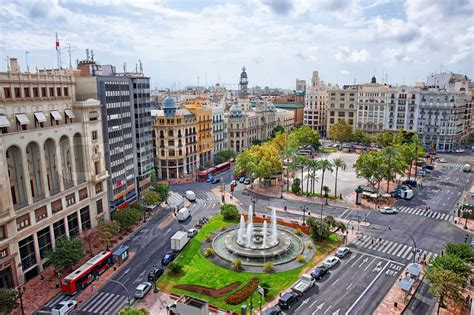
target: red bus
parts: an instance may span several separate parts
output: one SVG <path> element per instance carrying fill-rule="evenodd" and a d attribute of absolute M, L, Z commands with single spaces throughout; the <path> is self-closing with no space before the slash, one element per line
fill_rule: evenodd
<path fill-rule="evenodd" d="M 231 164 L 230 162 L 226 162 L 218 165 L 207 170 L 197 172 L 197 181 L 200 182 L 205 182 L 209 178 L 209 174 L 213 175 L 214 176 L 229 169 L 230 169 Z"/>
<path fill-rule="evenodd" d="M 96 279 L 96 277 L 104 272 L 113 264 L 113 260 L 112 253 L 108 251 L 105 251 L 98 254 L 66 277 L 63 280 L 61 284 L 61 289 L 64 293 L 72 295 L 80 291 Z"/>

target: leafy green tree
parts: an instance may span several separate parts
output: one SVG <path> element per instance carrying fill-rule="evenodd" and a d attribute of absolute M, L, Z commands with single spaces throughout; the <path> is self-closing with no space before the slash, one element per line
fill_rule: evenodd
<path fill-rule="evenodd" d="M 328 233 L 329 235 L 334 234 L 340 231 L 343 233 L 346 231 L 346 226 L 344 223 L 337 220 L 332 216 L 327 216 L 323 219 L 323 223 L 324 223 L 327 225 L 328 229 Z"/>
<path fill-rule="evenodd" d="M 224 219 L 227 220 L 231 220 L 233 221 L 238 219 L 239 218 L 239 214 L 238 210 L 236 206 L 232 204 L 226 204 L 221 206 L 221 215 L 223 215 Z"/>
<path fill-rule="evenodd" d="M 361 129 L 357 128 L 358 129 L 355 129 L 352 137 L 352 141 L 359 143 L 370 143 L 371 139 L 372 138 Z"/>
<path fill-rule="evenodd" d="M 12 289 L 3 289 L 1 290 L 0 291 L 0 314 L 6 313 L 7 314 L 11 314 L 12 312 L 17 306 L 18 295 L 16 290 Z"/>
<path fill-rule="evenodd" d="M 182 274 L 184 269 L 183 267 L 184 266 L 179 263 L 175 261 L 169 264 L 168 269 L 171 275 L 178 275 Z"/>
<path fill-rule="evenodd" d="M 271 137 L 271 138 L 275 138 L 275 137 L 277 133 L 281 133 L 285 132 L 285 130 L 283 126 L 279 125 L 278 125 L 272 130 Z"/>
<path fill-rule="evenodd" d="M 309 160 L 307 157 L 303 156 L 296 156 L 296 163 L 301 169 L 301 181 L 300 179 L 301 187 L 301 192 L 304 192 L 303 182 L 304 180 L 304 169 L 308 164 Z"/>
<path fill-rule="evenodd" d="M 343 159 L 339 158 L 337 158 L 333 160 L 333 164 L 335 169 L 335 190 L 334 194 L 337 199 L 337 188 L 338 174 L 338 170 L 341 169 L 345 170 L 346 166 L 346 164 Z"/>
<path fill-rule="evenodd" d="M 150 206 L 152 206 L 159 205 L 162 201 L 161 197 L 159 193 L 154 191 L 148 191 L 142 198 L 142 204 L 147 207 Z"/>
<path fill-rule="evenodd" d="M 287 148 L 284 148 L 282 153 L 282 157 L 284 161 L 287 161 L 286 166 L 286 170 L 287 188 L 286 187 L 287 191 L 289 187 L 289 180 L 290 182 L 289 176 L 290 166 L 296 157 L 296 153 L 294 148 L 290 147 L 285 147 Z"/>
<path fill-rule="evenodd" d="M 142 308 L 138 309 L 131 306 L 128 306 L 119 311 L 119 315 L 149 315 L 149 313 L 146 309 Z"/>
<path fill-rule="evenodd" d="M 429 290 L 433 295 L 439 299 L 438 314 L 439 312 L 439 308 L 445 306 L 445 303 L 452 305 L 462 305 L 464 301 L 463 298 L 463 280 L 461 276 L 452 271 L 432 266 L 427 269 L 426 276 L 429 281 L 431 285 Z"/>
<path fill-rule="evenodd" d="M 327 224 L 323 221 L 322 223 L 314 217 L 311 217 L 306 220 L 307 225 L 310 227 L 310 236 L 314 242 L 319 240 L 326 239 L 329 235 L 329 228 Z"/>
<path fill-rule="evenodd" d="M 361 154 L 356 161 L 354 165 L 356 172 L 357 177 L 361 177 L 367 180 L 369 185 L 375 187 L 379 183 L 378 178 L 382 177 L 382 173 L 380 170 L 383 164 L 382 156 L 381 156 L 380 152 L 376 151 L 371 151 L 369 152 L 365 152 Z"/>
<path fill-rule="evenodd" d="M 155 185 L 152 190 L 158 193 L 160 198 L 161 202 L 164 202 L 168 200 L 170 193 L 170 189 L 168 185 L 163 183 L 158 183 L 160 184 Z"/>
<path fill-rule="evenodd" d="M 260 160 L 257 166 L 256 173 L 259 178 L 261 178 L 266 179 L 271 178 L 274 173 L 274 168 L 273 170 L 271 162 L 264 159 L 261 160 Z"/>
<path fill-rule="evenodd" d="M 294 128 L 289 135 L 288 140 L 288 145 L 293 148 L 297 149 L 302 146 L 309 145 L 316 149 L 320 146 L 320 141 L 319 143 L 320 136 L 318 132 L 306 125 L 302 125 L 302 126 L 298 128 Z"/>
<path fill-rule="evenodd" d="M 321 188 L 320 193 L 322 196 L 323 191 L 324 181 L 325 172 L 327 171 L 329 172 L 333 172 L 333 165 L 329 160 L 325 159 L 321 160 L 320 161 L 319 166 L 319 170 L 323 171 L 322 172 L 321 181 Z"/>
<path fill-rule="evenodd" d="M 61 237 L 56 240 L 56 245 L 54 250 L 46 252 L 46 257 L 48 258 L 48 262 L 54 266 L 56 270 L 60 270 L 64 268 L 71 271 L 71 267 L 80 261 L 84 255 L 83 245 L 80 239 L 77 238 L 69 239 L 65 237 Z"/>
<path fill-rule="evenodd" d="M 432 266 L 442 269 L 449 270 L 459 275 L 462 279 L 466 279 L 471 273 L 471 269 L 469 265 L 462 259 L 457 256 L 447 254 L 438 256 L 431 262 Z"/>
<path fill-rule="evenodd" d="M 458 257 L 463 260 L 469 260 L 474 257 L 474 252 L 473 248 L 469 245 L 464 243 L 459 243 L 455 244 L 453 243 L 449 243 L 446 245 L 446 249 L 445 251 L 446 255 L 450 255 Z"/>
<path fill-rule="evenodd" d="M 113 220 L 115 220 L 119 223 L 121 230 L 128 230 L 135 224 L 139 222 L 142 218 L 142 213 L 140 210 L 135 207 L 130 206 L 119 210 L 116 210 L 113 215 Z"/>
<path fill-rule="evenodd" d="M 342 119 L 337 122 L 333 124 L 329 127 L 329 136 L 331 140 L 337 141 L 341 143 L 343 142 L 347 142 L 351 140 L 353 136 L 352 130 L 352 126 L 346 121 Z"/>
<path fill-rule="evenodd" d="M 258 139 L 253 139 L 251 143 L 253 144 L 251 145 L 260 145 L 264 142 L 262 140 Z"/>
<path fill-rule="evenodd" d="M 384 147 L 387 146 L 392 145 L 393 141 L 393 134 L 392 134 L 388 132 L 381 132 L 375 134 L 372 139 L 375 143 Z"/>
<path fill-rule="evenodd" d="M 216 164 L 220 164 L 230 160 L 231 158 L 235 158 L 236 154 L 233 150 L 229 149 L 227 150 L 223 150 L 216 153 L 214 157 L 214 163 Z"/>
<path fill-rule="evenodd" d="M 97 240 L 101 243 L 106 244 L 107 249 L 109 248 L 109 244 L 111 244 L 113 237 L 114 237 L 120 233 L 120 225 L 117 221 L 113 220 L 109 223 L 102 223 L 97 226 L 97 229 L 101 232 L 100 234 L 100 238 Z"/>
<path fill-rule="evenodd" d="M 311 193 L 314 194 L 315 192 L 315 184 L 319 179 L 318 174 L 317 176 L 316 171 L 320 169 L 320 160 L 309 160 L 308 163 L 308 170 L 309 172 L 308 177 L 311 181 Z M 308 191 L 309 193 L 309 186 L 307 186 Z"/>
<path fill-rule="evenodd" d="M 389 191 L 389 182 L 394 180 L 397 174 L 403 173 L 406 168 L 406 165 L 403 160 L 399 151 L 395 147 L 389 146 L 384 148 L 383 148 L 381 152 L 384 162 L 386 166 L 386 170 L 384 178 L 387 182 L 387 194 Z"/>
<path fill-rule="evenodd" d="M 299 193 L 301 190 L 301 188 L 300 184 L 301 186 L 300 180 L 299 178 L 295 178 L 292 184 L 292 188 L 291 186 L 292 192 L 297 193 Z"/>
<path fill-rule="evenodd" d="M 402 144 L 400 145 L 406 144 L 410 144 L 414 143 L 415 139 L 417 136 L 415 132 L 409 132 L 404 129 L 402 129 L 394 136 L 393 137 L 392 143 L 395 144 Z"/>

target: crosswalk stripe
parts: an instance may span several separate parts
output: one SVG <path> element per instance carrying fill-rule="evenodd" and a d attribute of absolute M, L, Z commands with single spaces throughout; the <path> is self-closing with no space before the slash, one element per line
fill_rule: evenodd
<path fill-rule="evenodd" d="M 400 249 L 399 248 L 404 244 L 397 243 L 395 244 L 397 245 L 388 251 L 387 250 L 387 254 L 392 254 L 392 250 L 394 254 L 396 252 Z"/>
<path fill-rule="evenodd" d="M 114 304 L 123 297 L 120 295 L 113 294 L 113 298 L 111 299 L 106 303 L 101 304 L 99 309 L 98 309 L 94 312 L 99 313 L 101 313 L 107 311 L 112 311 L 114 310 L 110 307 Z"/>
<path fill-rule="evenodd" d="M 387 247 L 386 251 L 382 251 L 385 252 L 389 253 L 389 251 L 391 251 L 394 247 L 398 245 L 399 244 L 394 242 L 389 246 L 391 247 Z"/>
<path fill-rule="evenodd" d="M 410 245 L 405 252 L 401 255 L 401 258 L 405 258 L 412 250 L 412 248 Z"/>
<path fill-rule="evenodd" d="M 111 311 L 109 312 L 104 312 L 104 314 L 114 314 L 116 310 L 120 308 L 121 304 L 125 304 L 123 303 L 127 301 L 125 300 L 128 299 L 124 296 L 120 295 L 120 298 L 118 299 L 112 304 L 110 306 L 107 310 L 103 310 L 106 311 Z"/>
<path fill-rule="evenodd" d="M 417 208 L 415 212 L 412 214 L 418 215 L 422 210 L 419 208 Z"/>
<path fill-rule="evenodd" d="M 453 216 L 451 215 L 447 215 L 446 220 L 448 221 L 452 221 L 453 220 Z"/>
<path fill-rule="evenodd" d="M 80 307 L 81 310 L 85 310 L 89 308 L 90 306 L 94 304 L 97 299 L 105 293 L 101 292 L 98 292 L 98 294 L 87 301 L 86 302 L 85 304 Z"/>
<path fill-rule="evenodd" d="M 414 212 L 414 211 L 417 209 L 413 208 L 410 207 L 406 212 L 410 214 Z"/>
<path fill-rule="evenodd" d="M 412 249 L 409 253 L 408 257 L 406 257 L 406 258 L 409 262 L 412 257 L 413 255 L 413 251 Z"/>
<path fill-rule="evenodd" d="M 378 251 L 381 246 L 382 248 L 383 244 L 387 241 L 383 240 L 380 242 L 381 241 L 377 242 L 377 244 L 373 249 Z"/>
<path fill-rule="evenodd" d="M 388 242 L 385 246 L 381 251 L 381 252 L 385 252 L 384 253 L 388 250 L 388 248 L 394 244 L 393 242 L 389 241 Z"/>
<path fill-rule="evenodd" d="M 103 293 L 103 294 L 98 296 L 98 298 L 94 299 L 94 302 L 96 303 L 91 303 L 88 308 L 84 309 L 84 311 L 93 312 L 95 312 L 95 310 L 100 309 L 102 305 L 103 305 L 115 296 L 111 293 L 106 292 L 108 293 Z M 100 297 L 105 297 L 103 298 Z"/>
<path fill-rule="evenodd" d="M 401 253 L 404 252 L 407 247 L 407 245 L 403 245 L 399 250 L 393 253 L 394 256 L 400 257 Z"/>
<path fill-rule="evenodd" d="M 443 213 L 444 214 L 441 214 L 440 218 L 441 220 L 445 220 L 445 218 L 447 215 Z"/>

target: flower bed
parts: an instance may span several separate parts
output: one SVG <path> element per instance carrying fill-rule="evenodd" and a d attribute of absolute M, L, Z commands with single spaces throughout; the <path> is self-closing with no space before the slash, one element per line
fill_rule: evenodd
<path fill-rule="evenodd" d="M 290 222 L 279 219 L 277 219 L 277 224 L 280 225 L 286 226 L 295 229 L 299 229 L 306 234 L 309 234 L 310 230 L 310 226 L 304 226 L 297 223 Z M 270 218 L 265 218 L 257 216 L 254 216 L 252 219 L 254 223 L 262 223 L 266 220 L 268 224 L 268 222 Z M 247 214 L 244 214 L 245 219 L 247 222 Z"/>
<path fill-rule="evenodd" d="M 228 296 L 225 300 L 225 302 L 232 305 L 236 305 L 240 304 L 249 298 L 257 289 L 260 282 L 259 278 L 254 277 L 243 287 L 239 290 Z"/>
<path fill-rule="evenodd" d="M 233 290 L 238 287 L 241 283 L 240 281 L 231 284 L 222 288 L 216 290 L 204 286 L 198 285 L 193 285 L 183 284 L 175 285 L 174 288 L 185 290 L 205 295 L 212 297 L 220 297 Z"/>

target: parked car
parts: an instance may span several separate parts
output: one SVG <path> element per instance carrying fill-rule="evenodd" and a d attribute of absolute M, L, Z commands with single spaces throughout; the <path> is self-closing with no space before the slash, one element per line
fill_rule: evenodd
<path fill-rule="evenodd" d="M 134 295 L 135 298 L 140 299 L 144 297 L 151 289 L 152 288 L 152 284 L 149 282 L 141 282 L 136 288 Z"/>
<path fill-rule="evenodd" d="M 247 179 L 245 178 L 247 177 L 243 176 L 241 178 L 240 176 L 239 182 L 241 183 L 245 183 L 243 182 Z"/>
<path fill-rule="evenodd" d="M 341 247 L 337 249 L 335 255 L 340 258 L 342 258 L 349 254 L 350 253 L 350 249 L 347 247 Z"/>
<path fill-rule="evenodd" d="M 427 165 L 423 167 L 423 169 L 432 171 L 433 169 L 434 171 L 434 167 L 431 165 Z"/>
<path fill-rule="evenodd" d="M 247 185 L 251 184 L 251 179 L 250 178 L 246 178 L 244 182 L 245 185 Z"/>
<path fill-rule="evenodd" d="M 320 266 L 316 267 L 315 267 L 311 273 L 311 276 L 317 280 L 319 280 L 325 275 L 329 273 L 329 268 L 323 265 Z"/>
<path fill-rule="evenodd" d="M 405 185 L 402 185 L 398 187 L 398 190 L 407 191 L 405 190 L 410 190 L 411 188 L 409 186 Z"/>
<path fill-rule="evenodd" d="M 211 183 L 213 181 L 214 177 L 213 176 L 209 176 L 211 177 L 208 177 L 206 181 L 207 183 Z"/>
<path fill-rule="evenodd" d="M 282 313 L 281 308 L 277 306 L 272 306 L 274 307 L 267 308 L 267 309 L 263 311 L 262 315 L 281 315 Z"/>
<path fill-rule="evenodd" d="M 441 158 L 437 160 L 439 161 L 437 162 L 442 163 L 447 163 L 446 159 L 442 158 Z"/>
<path fill-rule="evenodd" d="M 315 285 L 315 278 L 308 274 L 304 274 L 300 276 L 302 277 L 298 280 L 292 285 L 291 290 L 295 292 L 299 295 L 302 296 L 310 289 Z"/>
<path fill-rule="evenodd" d="M 323 265 L 329 268 L 331 268 L 338 264 L 340 261 L 338 257 L 334 256 L 330 256 L 324 260 Z"/>
<path fill-rule="evenodd" d="M 198 232 L 199 231 L 195 228 L 192 228 L 188 230 L 187 233 L 187 234 L 189 238 L 193 238 Z"/>
<path fill-rule="evenodd" d="M 288 309 L 294 304 L 298 301 L 298 294 L 292 291 L 291 291 L 283 294 L 280 298 L 278 302 L 278 305 L 281 309 L 286 310 Z"/>
<path fill-rule="evenodd" d="M 73 310 L 77 308 L 77 302 L 73 300 L 64 300 L 55 305 L 52 309 L 51 315 L 63 315 L 72 313 Z"/>
<path fill-rule="evenodd" d="M 211 184 L 216 184 L 220 182 L 220 179 L 219 179 L 215 177 L 214 177 L 211 182 Z"/>
<path fill-rule="evenodd" d="M 176 254 L 172 252 L 167 252 L 163 257 L 161 261 L 162 265 L 166 266 L 170 263 L 176 258 Z"/>
<path fill-rule="evenodd" d="M 157 266 L 153 266 L 153 269 L 148 273 L 147 280 L 152 282 L 158 280 L 164 272 L 164 269 L 161 268 Z"/>
<path fill-rule="evenodd" d="M 413 188 L 417 187 L 417 181 L 415 180 L 407 179 L 409 180 L 404 180 L 402 183 L 402 185 L 406 185 Z"/>
<path fill-rule="evenodd" d="M 426 168 L 424 166 L 422 170 L 427 174 L 431 173 L 432 171 L 433 170 Z"/>
<path fill-rule="evenodd" d="M 391 207 L 383 207 L 380 209 L 380 213 L 385 214 L 395 214 L 397 213 L 396 209 L 395 209 Z"/>
<path fill-rule="evenodd" d="M 194 192 L 190 190 L 189 190 L 185 192 L 185 197 L 191 202 L 195 201 L 196 200 L 196 196 Z"/>
<path fill-rule="evenodd" d="M 418 170 L 416 174 L 416 176 L 420 176 L 425 177 L 426 176 L 426 172 L 423 170 Z"/>
<path fill-rule="evenodd" d="M 462 149 L 459 149 L 455 150 L 455 153 L 462 153 L 465 151 Z"/>
<path fill-rule="evenodd" d="M 472 168 L 470 164 L 465 164 L 462 169 L 464 173 L 465 172 L 467 173 L 471 172 Z"/>
<path fill-rule="evenodd" d="M 388 193 L 392 196 L 391 197 L 395 198 L 399 199 L 397 198 L 401 198 L 400 192 L 401 190 L 399 189 L 397 189 Z"/>

